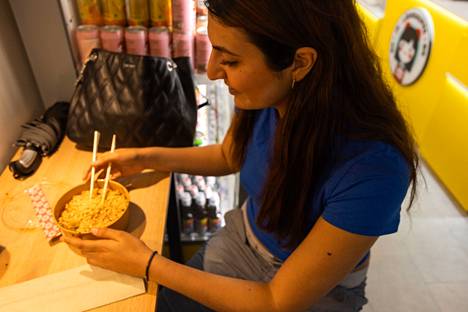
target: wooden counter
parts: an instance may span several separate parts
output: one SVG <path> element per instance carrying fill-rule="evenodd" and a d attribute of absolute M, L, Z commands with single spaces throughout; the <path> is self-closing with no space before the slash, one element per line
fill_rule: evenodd
<path fill-rule="evenodd" d="M 74 144 L 66 138 L 62 143 L 58 151 L 49 158 L 45 158 L 35 174 L 23 181 L 15 180 L 7 167 L 0 177 L 0 287 L 6 286 L 80 266 L 86 263 L 86 259 L 73 253 L 65 243 L 58 243 L 51 246 L 47 241 L 41 228 L 26 229 L 27 225 L 24 221 L 24 215 L 33 215 L 31 202 L 27 203 L 28 198 L 22 191 L 36 184 L 42 185 L 52 208 L 61 195 L 73 186 L 81 184 L 83 173 L 91 159 L 91 152 L 77 150 Z M 146 172 L 120 182 L 129 188 L 131 201 L 128 231 L 141 238 L 149 247 L 162 253 L 166 217 L 168 202 L 170 181 L 169 176 L 152 172 Z M 144 294 L 98 308 L 92 311 L 154 311 L 156 296 L 156 285 L 150 285 L 150 290 Z"/>

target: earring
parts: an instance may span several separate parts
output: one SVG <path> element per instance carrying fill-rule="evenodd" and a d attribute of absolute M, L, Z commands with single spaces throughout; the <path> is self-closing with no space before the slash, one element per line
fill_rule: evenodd
<path fill-rule="evenodd" d="M 296 81 L 294 78 L 293 78 L 291 86 L 291 89 L 294 89 Z"/>

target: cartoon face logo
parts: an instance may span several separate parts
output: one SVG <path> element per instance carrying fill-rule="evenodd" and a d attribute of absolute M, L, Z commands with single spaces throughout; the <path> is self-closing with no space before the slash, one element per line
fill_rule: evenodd
<path fill-rule="evenodd" d="M 433 29 L 431 17 L 427 11 L 423 9 L 413 9 L 404 13 L 400 18 L 393 32 L 390 49 L 390 65 L 393 76 L 397 82 L 404 86 L 410 85 L 416 82 L 422 74 L 428 61 L 433 39 Z"/>
<path fill-rule="evenodd" d="M 415 57 L 419 42 L 419 31 L 412 27 L 408 22 L 403 33 L 399 40 L 395 55 L 395 59 L 405 65 L 407 70 L 411 70 Z"/>

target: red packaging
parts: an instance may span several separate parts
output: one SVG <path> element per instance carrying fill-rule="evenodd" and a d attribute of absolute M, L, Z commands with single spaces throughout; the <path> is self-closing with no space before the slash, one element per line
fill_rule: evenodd
<path fill-rule="evenodd" d="M 207 72 L 206 71 L 212 49 L 212 46 L 207 34 L 205 33 L 199 33 L 196 35 L 195 44 L 196 48 L 195 61 L 195 67 L 199 73 Z"/>
<path fill-rule="evenodd" d="M 130 54 L 143 55 L 147 55 L 147 31 L 146 27 L 140 26 L 131 26 L 126 28 L 125 33 L 126 52 Z"/>
<path fill-rule="evenodd" d="M 194 33 L 195 15 L 194 4 L 193 0 L 173 0 L 172 5 L 172 13 L 173 31 L 180 33 Z"/>
<path fill-rule="evenodd" d="M 79 52 L 82 63 L 84 63 L 93 48 L 100 48 L 99 29 L 96 25 L 81 25 L 77 27 L 77 28 L 75 33 Z"/>
<path fill-rule="evenodd" d="M 171 58 L 170 43 L 170 35 L 167 27 L 152 27 L 149 32 L 149 37 L 150 55 L 155 56 Z"/>
<path fill-rule="evenodd" d="M 100 29 L 100 35 L 102 48 L 108 51 L 115 52 L 123 52 L 123 28 L 119 26 L 115 26 L 105 26 Z"/>
<path fill-rule="evenodd" d="M 197 16 L 197 24 L 195 40 L 195 67 L 198 72 L 203 74 L 206 70 L 209 60 L 210 55 L 212 50 L 212 46 L 210 41 L 208 37 L 207 28 L 207 16 Z"/>
<path fill-rule="evenodd" d="M 194 63 L 193 57 L 194 51 L 193 52 L 194 46 L 194 38 L 192 34 L 193 33 L 173 33 L 173 56 L 176 57 L 190 57 L 192 61 L 192 67 Z"/>

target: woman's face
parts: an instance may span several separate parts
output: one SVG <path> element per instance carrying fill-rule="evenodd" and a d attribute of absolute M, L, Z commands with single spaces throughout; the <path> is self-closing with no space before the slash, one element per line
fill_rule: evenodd
<path fill-rule="evenodd" d="M 225 83 L 229 88 L 229 92 L 234 96 L 235 107 L 242 109 L 260 109 L 270 107 L 276 107 L 282 116 L 285 110 L 286 100 L 291 88 L 292 77 L 290 68 L 277 72 L 273 71 L 267 66 L 264 55 L 256 46 L 249 42 L 247 36 L 241 29 L 225 26 L 211 16 L 208 17 L 208 34 L 213 47 L 207 70 L 208 78 L 212 80 L 223 79 Z"/>

